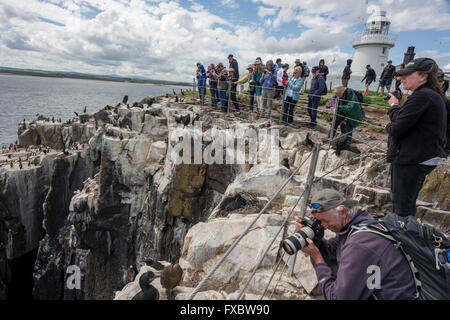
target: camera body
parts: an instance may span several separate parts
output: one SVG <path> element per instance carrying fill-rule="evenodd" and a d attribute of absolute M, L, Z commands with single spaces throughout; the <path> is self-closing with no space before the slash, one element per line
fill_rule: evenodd
<path fill-rule="evenodd" d="M 319 240 L 323 238 L 324 234 L 324 229 L 321 223 L 318 219 L 306 217 L 303 217 L 301 222 L 304 227 L 296 232 L 291 236 L 282 241 L 282 246 L 286 253 L 290 255 L 294 254 L 303 248 L 308 245 L 306 239 L 308 238 L 312 240 Z"/>
<path fill-rule="evenodd" d="M 395 90 L 395 91 L 391 93 L 400 101 L 403 96 L 402 92 L 399 90 Z M 389 95 L 388 95 L 383 99 L 387 101 L 392 97 Z"/>

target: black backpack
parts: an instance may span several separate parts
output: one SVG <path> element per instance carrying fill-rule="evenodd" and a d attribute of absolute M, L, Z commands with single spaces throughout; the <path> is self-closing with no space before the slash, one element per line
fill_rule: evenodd
<path fill-rule="evenodd" d="M 353 225 L 348 237 L 360 232 L 371 232 L 379 235 L 395 243 L 398 248 L 400 248 L 408 261 L 415 280 L 416 288 L 416 299 L 427 300 L 445 300 L 450 299 L 450 241 L 441 231 L 430 225 L 421 222 L 412 216 L 402 217 L 394 213 L 389 213 L 380 220 L 366 220 L 356 225 Z"/>
<path fill-rule="evenodd" d="M 354 90 L 355 93 L 357 97 L 359 102 L 362 103 L 364 103 L 364 98 L 361 92 L 356 90 Z"/>

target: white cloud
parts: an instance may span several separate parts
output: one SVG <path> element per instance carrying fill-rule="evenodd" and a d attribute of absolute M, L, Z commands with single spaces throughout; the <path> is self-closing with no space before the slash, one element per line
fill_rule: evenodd
<path fill-rule="evenodd" d="M 190 81 L 195 73 L 195 62 L 200 61 L 205 64 L 222 62 L 227 63 L 227 54 L 232 53 L 238 58 L 241 69 L 260 55 L 265 60 L 279 57 L 292 64 L 296 58 L 307 60 L 310 66 L 317 65 L 319 58 L 325 58 L 332 72 L 340 73 L 345 60 L 352 55 L 338 49 L 362 31 L 354 27 L 367 19 L 366 10 L 376 6 L 384 6 L 395 19 L 396 29 L 416 27 L 401 14 L 405 10 L 416 20 L 419 0 L 402 1 L 374 0 L 368 4 L 360 0 L 322 0 L 320 4 L 313 0 L 251 0 L 258 5 L 253 14 L 255 21 L 238 23 L 233 23 L 221 17 L 220 12 L 216 15 L 193 0 L 189 0 L 191 7 L 185 8 L 176 0 L 147 1 L 143 0 L 53 0 L 45 2 L 38 0 L 15 0 L 15 2 L 0 2 L 0 58 L 4 66 L 138 76 L 160 79 Z M 445 1 L 437 0 L 437 9 L 425 9 L 427 13 L 434 12 L 437 23 L 430 22 L 430 17 L 421 17 L 429 22 L 422 27 L 432 27 L 433 23 L 448 28 L 448 23 L 442 23 L 442 17 L 448 16 Z M 275 38 L 269 32 L 293 21 L 304 31 L 298 33 L 289 31 L 289 36 Z M 239 3 L 234 0 L 221 0 L 222 5 L 235 8 Z M 99 13 L 89 18 L 79 14 L 94 11 Z M 41 18 L 53 21 L 64 26 L 44 22 Z M 437 51 L 433 56 L 449 57 Z M 259 16 L 264 20 L 257 22 Z"/>
<path fill-rule="evenodd" d="M 446 65 L 442 68 L 445 69 L 443 70 L 450 71 L 450 63 Z"/>
<path fill-rule="evenodd" d="M 262 18 L 266 18 L 265 17 L 274 15 L 276 13 L 276 9 L 274 8 L 268 8 L 261 6 L 258 9 L 258 16 Z"/>
<path fill-rule="evenodd" d="M 221 0 L 221 5 L 229 8 L 235 9 L 239 7 L 238 3 L 234 0 Z"/>

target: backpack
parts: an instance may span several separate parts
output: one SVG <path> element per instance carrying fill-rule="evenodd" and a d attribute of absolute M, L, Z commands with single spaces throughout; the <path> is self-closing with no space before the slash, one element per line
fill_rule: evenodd
<path fill-rule="evenodd" d="M 379 235 L 393 242 L 402 252 L 409 263 L 415 281 L 416 289 L 416 299 L 427 300 L 445 300 L 450 299 L 450 240 L 439 230 L 429 224 L 425 224 L 416 219 L 412 216 L 402 217 L 394 213 L 389 213 L 380 220 L 366 220 L 356 225 L 353 225 L 348 237 L 360 232 L 371 232 Z"/>
<path fill-rule="evenodd" d="M 359 103 L 364 103 L 364 98 L 361 92 L 356 90 L 354 90 L 355 93 L 358 99 Z"/>
<path fill-rule="evenodd" d="M 302 72 L 301 77 L 304 78 L 308 77 L 310 74 L 310 70 L 307 66 L 302 64 L 301 67 L 302 65 Z"/>

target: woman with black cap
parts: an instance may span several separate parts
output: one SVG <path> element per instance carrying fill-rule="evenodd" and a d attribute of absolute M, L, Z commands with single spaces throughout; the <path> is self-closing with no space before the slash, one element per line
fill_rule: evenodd
<path fill-rule="evenodd" d="M 398 70 L 397 74 L 401 81 L 405 90 L 412 90 L 411 94 L 406 102 L 403 97 L 399 100 L 392 93 L 389 102 L 391 107 L 388 113 L 391 122 L 385 127 L 389 135 L 387 157 L 387 161 L 391 163 L 391 184 L 393 211 L 400 216 L 415 216 L 416 210 L 416 200 L 425 180 L 425 177 L 446 159 L 447 155 L 445 148 L 446 138 L 447 112 L 444 100 L 442 96 L 442 87 L 438 80 L 437 75 L 438 68 L 435 61 L 429 58 L 418 58 L 407 64 L 404 69 Z"/>

